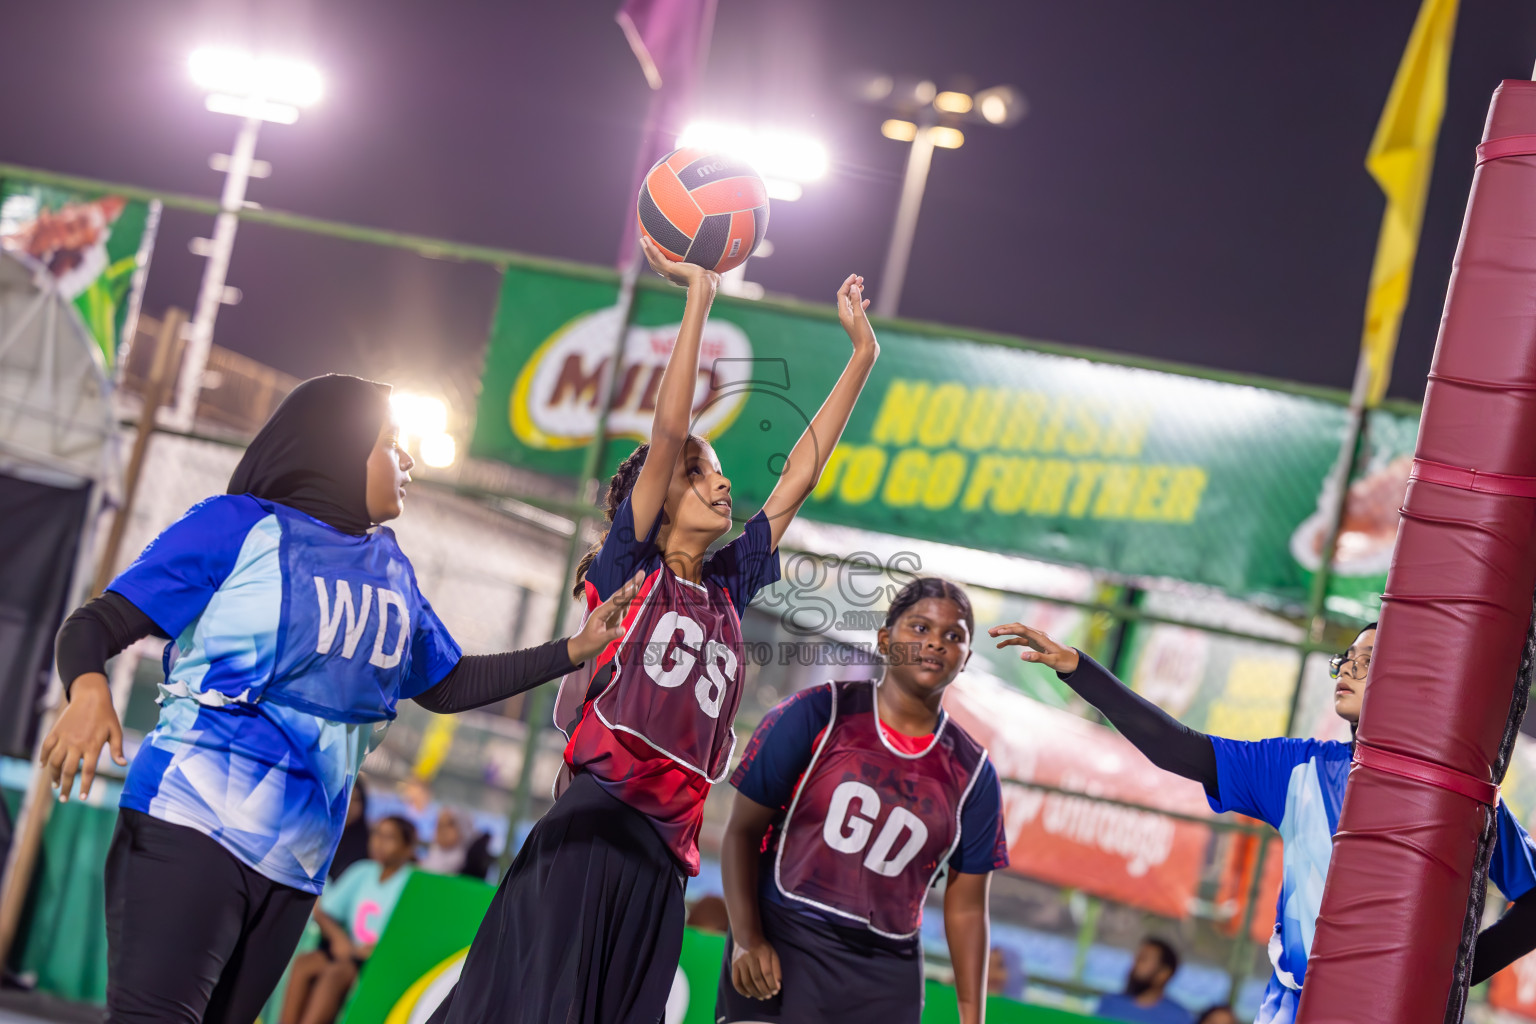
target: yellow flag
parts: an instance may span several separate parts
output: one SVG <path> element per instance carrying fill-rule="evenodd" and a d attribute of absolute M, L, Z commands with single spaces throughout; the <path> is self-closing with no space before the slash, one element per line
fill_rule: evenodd
<path fill-rule="evenodd" d="M 1368 370 L 1366 404 L 1377 405 L 1384 396 L 1391 373 L 1402 313 L 1407 302 L 1424 208 L 1446 96 L 1448 68 L 1459 0 L 1424 0 L 1366 159 L 1366 167 L 1385 194 L 1386 202 L 1371 279 L 1362 340 L 1362 357 Z"/>

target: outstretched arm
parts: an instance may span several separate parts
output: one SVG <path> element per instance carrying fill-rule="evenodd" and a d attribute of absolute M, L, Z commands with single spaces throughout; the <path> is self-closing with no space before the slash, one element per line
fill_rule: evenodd
<path fill-rule="evenodd" d="M 984 1021 L 988 963 L 990 951 L 990 924 L 988 902 L 991 873 L 970 874 L 950 870 L 944 897 L 944 926 L 952 961 L 961 1024 L 980 1024 Z"/>
<path fill-rule="evenodd" d="M 764 508 L 772 532 L 772 546 L 776 549 L 789 523 L 815 487 L 846 426 L 854 406 L 879 354 L 879 346 L 865 311 L 869 303 L 862 294 L 863 278 L 851 274 L 842 284 L 837 297 L 839 319 L 853 344 L 853 351 L 845 368 L 832 390 L 789 455 L 782 473 Z"/>
<path fill-rule="evenodd" d="M 718 284 L 718 275 L 700 266 L 669 260 L 649 238 L 642 238 L 641 244 L 649 265 L 661 276 L 687 289 L 686 307 L 678 335 L 659 386 L 650 437 L 650 449 L 630 496 L 636 535 L 645 537 L 663 506 L 676 464 L 688 438 L 698 377 L 701 336 Z"/>
<path fill-rule="evenodd" d="M 623 617 L 644 580 L 644 573 L 637 573 L 632 579 L 592 612 L 578 634 L 535 647 L 497 654 L 464 656 L 442 680 L 413 699 L 426 710 L 440 714 L 458 713 L 500 701 L 567 674 L 580 664 L 595 656 L 624 634 Z"/>
<path fill-rule="evenodd" d="M 1536 947 L 1536 894 L 1510 904 L 1505 913 L 1493 924 L 1479 934 L 1476 944 L 1470 984 L 1480 984 Z"/>
<path fill-rule="evenodd" d="M 1021 660 L 1042 664 L 1056 671 L 1059 677 L 1100 712 L 1157 767 L 1201 783 L 1212 800 L 1219 798 L 1218 773 L 1214 747 L 1209 736 L 1183 725 L 1156 705 L 1131 690 L 1106 669 L 1077 650 L 1060 644 L 1043 632 L 1015 622 L 990 628 L 989 635 L 1004 638 L 997 647 L 1022 647 Z"/>

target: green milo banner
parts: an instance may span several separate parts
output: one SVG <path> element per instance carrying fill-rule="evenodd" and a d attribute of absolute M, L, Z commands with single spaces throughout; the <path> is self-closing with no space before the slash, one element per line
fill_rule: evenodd
<path fill-rule="evenodd" d="M 120 349 L 129 341 L 159 216 L 159 204 L 110 195 L 92 196 L 26 182 L 0 181 L 0 247 L 53 275 L 61 292 L 72 300 L 100 349 L 109 374 L 115 369 Z"/>
<path fill-rule="evenodd" d="M 1324 487 L 1345 434 L 1347 409 L 1321 398 L 1038 351 L 1022 339 L 988 343 L 937 328 L 877 325 L 882 354 L 846 431 L 803 514 L 826 522 L 1135 575 L 1169 577 L 1215 586 L 1237 595 L 1303 600 L 1326 535 Z M 596 426 L 599 397 L 619 328 L 614 283 L 542 271 L 509 269 L 486 357 L 472 454 L 555 475 L 576 476 Z M 830 309 L 718 299 L 704 333 L 694 430 L 712 439 L 745 519 L 766 498 L 790 449 L 840 373 L 851 347 Z M 1352 513 L 1364 501 L 1340 544 L 1341 595 L 1363 602 L 1385 574 L 1417 419 L 1378 412 L 1371 423 L 1372 453 L 1350 491 Z M 659 383 L 683 310 L 683 293 L 642 288 L 638 293 L 609 418 L 608 471 L 648 432 Z"/>
<path fill-rule="evenodd" d="M 374 952 L 362 973 L 341 1020 L 342 1024 L 424 1024 L 458 978 L 464 956 L 495 890 L 476 880 L 432 875 L 418 870 L 409 881 Z M 724 949 L 724 936 L 687 929 L 663 1024 L 715 1024 L 715 999 Z M 1088 1018 L 1056 1009 L 1022 1004 L 997 997 L 988 998 L 987 1019 L 998 1024 L 1080 1024 Z M 954 987 L 928 981 L 922 1024 L 955 1024 L 959 1021 Z"/>

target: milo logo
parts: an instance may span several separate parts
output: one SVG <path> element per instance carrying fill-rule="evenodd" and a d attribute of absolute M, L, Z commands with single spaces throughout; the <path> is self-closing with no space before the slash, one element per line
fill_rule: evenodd
<path fill-rule="evenodd" d="M 577 316 L 545 340 L 522 368 L 511 396 L 509 415 L 511 429 L 522 444 L 534 449 L 555 450 L 586 446 L 595 434 L 601 393 L 609 374 L 619 313 L 612 307 Z M 628 330 L 607 424 L 609 436 L 647 440 L 663 373 L 680 324 L 652 327 L 631 326 Z M 743 330 L 727 321 L 707 321 L 702 337 L 699 374 L 695 385 L 692 430 L 715 436 L 732 422 L 748 394 L 732 376 L 742 376 L 752 364 L 752 347 Z"/>

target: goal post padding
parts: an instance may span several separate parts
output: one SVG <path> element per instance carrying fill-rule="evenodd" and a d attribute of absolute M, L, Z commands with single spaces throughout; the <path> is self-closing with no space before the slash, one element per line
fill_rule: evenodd
<path fill-rule="evenodd" d="M 1493 835 L 1492 785 L 1503 778 L 1529 686 L 1528 641 L 1536 576 L 1536 82 L 1505 81 L 1495 93 L 1487 121 L 1428 384 L 1414 466 L 1387 585 L 1352 773 L 1332 853 L 1298 1018 L 1302 1024 L 1403 1024 L 1461 1020 Z"/>

